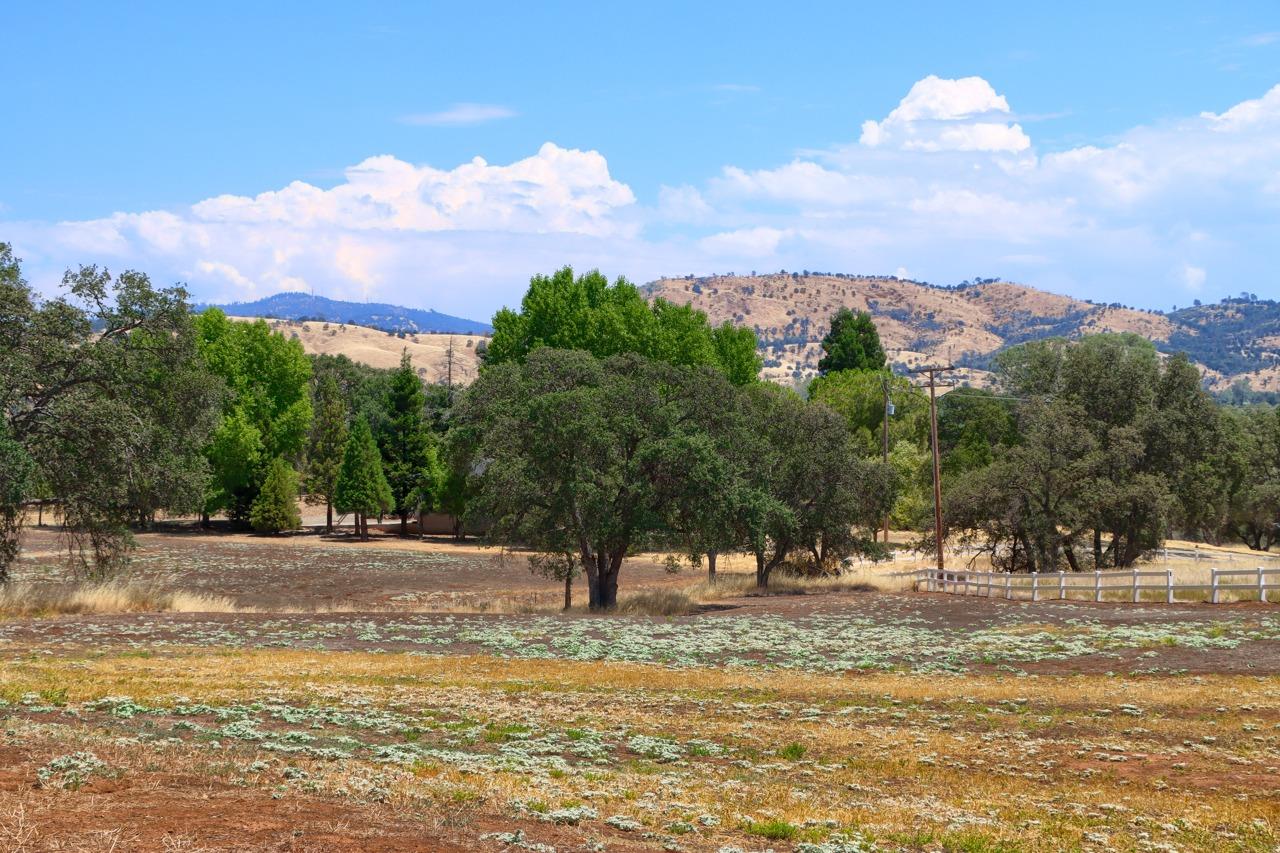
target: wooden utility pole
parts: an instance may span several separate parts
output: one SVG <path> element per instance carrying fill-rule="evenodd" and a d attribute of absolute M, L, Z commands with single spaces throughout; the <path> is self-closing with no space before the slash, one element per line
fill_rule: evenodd
<path fill-rule="evenodd" d="M 937 567 L 939 571 L 945 570 L 943 530 L 940 455 L 938 436 L 936 397 L 937 375 L 954 369 L 953 365 L 930 365 L 916 368 L 911 371 L 927 375 L 930 398 L 930 426 L 933 466 L 934 511 L 935 521 L 935 539 L 937 554 Z"/>
<path fill-rule="evenodd" d="M 881 379 L 884 396 L 884 409 L 882 434 L 882 451 L 884 464 L 888 465 L 889 455 L 889 421 L 891 409 L 889 377 L 885 376 Z M 890 520 L 887 513 L 883 519 L 883 526 L 884 542 L 887 548 L 889 541 L 889 528 Z"/>

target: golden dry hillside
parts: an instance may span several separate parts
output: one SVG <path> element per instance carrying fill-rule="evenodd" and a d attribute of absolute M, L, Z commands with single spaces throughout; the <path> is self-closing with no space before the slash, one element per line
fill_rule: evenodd
<path fill-rule="evenodd" d="M 871 313 L 891 361 L 902 368 L 940 361 L 962 365 L 953 377 L 980 386 L 991 381 L 983 367 L 993 353 L 1019 342 L 1052 336 L 1072 337 L 1101 332 L 1132 332 L 1153 341 L 1165 352 L 1187 351 L 1201 368 L 1211 389 L 1221 392 L 1244 380 L 1252 391 L 1280 392 L 1280 302 L 1229 300 L 1167 314 L 1096 304 L 1010 282 L 988 281 L 946 289 L 892 277 L 773 274 L 757 276 L 717 276 L 660 279 L 643 288 L 651 298 L 661 297 L 703 310 L 715 324 L 727 320 L 756 329 L 765 358 L 764 379 L 788 383 L 814 376 L 821 353 L 819 343 L 834 312 L 842 306 Z M 485 338 L 479 334 L 405 333 L 405 337 L 349 323 L 268 319 L 272 327 L 299 339 L 308 353 L 343 354 L 356 361 L 380 368 L 395 367 L 404 348 L 429 382 L 442 380 L 449 341 L 454 340 L 456 382 L 469 383 L 479 370 L 475 347 Z"/>
<path fill-rule="evenodd" d="M 907 367 L 930 361 L 974 362 L 1013 343 L 1038 337 L 1104 332 L 1133 332 L 1158 342 L 1168 342 L 1176 327 L 1164 314 L 1099 305 L 1013 283 L 993 281 L 948 290 L 898 278 L 831 275 L 773 274 L 769 275 L 663 279 L 647 286 L 648 295 L 698 307 L 716 323 L 727 320 L 755 328 L 767 353 L 766 377 L 777 380 L 804 378 L 815 373 L 820 351 L 817 343 L 826 332 L 830 316 L 841 306 L 870 312 L 874 318 L 891 361 Z M 980 384 L 987 380 L 986 372 L 971 368 L 960 371 L 958 378 Z"/>
<path fill-rule="evenodd" d="M 478 368 L 477 345 L 486 337 L 473 334 L 458 334 L 408 333 L 403 337 L 363 326 L 315 321 L 297 321 L 266 319 L 271 328 L 289 337 L 297 338 L 309 354 L 345 355 L 354 361 L 378 368 L 392 368 L 398 366 L 402 351 L 407 350 L 417 371 L 429 382 L 442 382 L 447 371 L 447 352 L 451 340 L 454 348 L 454 382 L 467 384 L 475 378 Z M 257 318 L 234 318 L 248 320 Z"/>

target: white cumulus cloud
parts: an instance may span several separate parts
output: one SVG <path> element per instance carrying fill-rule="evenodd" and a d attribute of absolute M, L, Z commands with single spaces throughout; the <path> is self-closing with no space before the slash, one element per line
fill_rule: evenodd
<path fill-rule="evenodd" d="M 94 262 L 145 270 L 159 281 L 186 280 L 200 299 L 252 298 L 279 290 L 308 288 L 338 298 L 376 297 L 480 318 L 518 300 L 530 275 L 569 264 L 644 281 L 659 275 L 778 268 L 880 273 L 907 268 L 922 279 L 942 284 L 979 276 L 1001 276 L 1106 302 L 1168 307 L 1171 294 L 1223 286 L 1277 298 L 1274 271 L 1280 264 L 1280 85 L 1252 99 L 1146 125 L 1066 150 L 1039 151 L 1016 121 L 1013 106 L 985 79 L 928 77 L 916 83 L 887 117 L 865 123 L 860 139 L 804 152 L 765 168 L 727 164 L 704 180 L 655 187 L 653 203 L 641 203 L 629 185 L 613 175 L 603 153 L 544 144 L 531 156 L 501 165 L 477 158 L 448 169 L 378 154 L 351 166 L 331 188 L 298 181 L 253 195 L 220 195 L 174 210 L 117 213 L 89 221 L 4 223 L 33 280 L 51 290 L 69 265 Z"/>
<path fill-rule="evenodd" d="M 969 151 L 1020 152 L 1030 147 L 1031 141 L 1019 125 L 1006 120 L 1011 111 L 1008 102 L 984 79 L 976 76 L 957 79 L 945 79 L 931 75 L 915 83 L 896 108 L 882 121 L 867 120 L 862 124 L 861 144 L 871 147 L 888 146 L 911 150 L 930 151 Z"/>

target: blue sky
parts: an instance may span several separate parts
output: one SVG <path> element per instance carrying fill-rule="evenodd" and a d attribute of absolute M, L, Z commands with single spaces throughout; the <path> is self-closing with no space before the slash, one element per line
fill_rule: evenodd
<path fill-rule="evenodd" d="M 252 298 L 288 288 L 309 288 L 336 297 L 381 299 L 479 317 L 518 299 L 530 274 L 568 262 L 643 281 L 660 274 L 792 269 L 901 274 L 942 284 L 995 275 L 1098 300 L 1161 308 L 1245 291 L 1280 297 L 1280 25 L 1280 4 L 1077 3 L 1065 11 L 1042 4 L 665 4 L 369 4 L 363 8 L 307 4 L 20 4 L 6 11 L 7 40 L 0 62 L 7 100 L 0 154 L 0 240 L 14 241 L 33 283 L 50 290 L 68 265 L 91 262 L 143 269 L 160 281 L 183 280 L 199 298 Z"/>

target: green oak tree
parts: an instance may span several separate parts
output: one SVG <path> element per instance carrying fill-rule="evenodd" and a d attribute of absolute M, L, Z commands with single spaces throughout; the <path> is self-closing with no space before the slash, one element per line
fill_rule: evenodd
<path fill-rule="evenodd" d="M 714 465 L 714 444 L 699 424 L 687 387 L 707 376 L 706 372 L 627 354 L 601 360 L 584 351 L 542 347 L 530 352 L 523 363 L 511 361 L 490 365 L 456 405 L 450 441 L 452 458 L 475 460 L 473 510 L 491 520 L 491 535 L 548 555 L 576 554 L 587 580 L 589 605 L 595 611 L 615 608 L 620 574 L 626 555 L 637 544 L 664 533 L 669 504 L 700 493 L 706 484 L 689 475 Z"/>
<path fill-rule="evenodd" d="M 65 296 L 40 300 L 23 278 L 10 246 L 0 243 L 0 433 L 5 443 L 6 473 L 0 495 L 0 579 L 17 550 L 22 518 L 20 502 L 33 488 L 61 504 L 73 567 L 82 574 L 103 577 L 123 567 L 129 555 L 128 524 L 149 520 L 157 511 L 190 512 L 193 498 L 203 492 L 208 469 L 199 452 L 216 417 L 222 386 L 200 359 L 186 292 L 180 287 L 156 289 L 144 274 L 128 271 L 115 276 L 92 265 L 68 272 L 62 281 Z"/>

